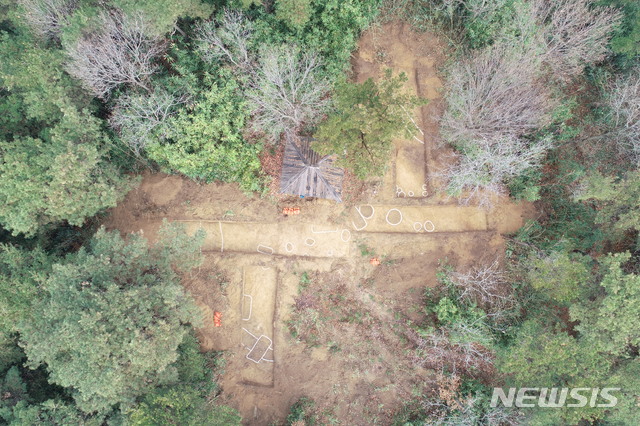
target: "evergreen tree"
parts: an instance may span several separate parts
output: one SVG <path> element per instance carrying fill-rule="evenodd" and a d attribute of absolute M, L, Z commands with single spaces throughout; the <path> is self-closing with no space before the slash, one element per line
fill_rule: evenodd
<path fill-rule="evenodd" d="M 578 330 L 589 343 L 592 350 L 605 353 L 611 356 L 635 357 L 635 353 L 640 345 L 640 326 L 637 321 L 640 316 L 640 275 L 624 272 L 623 265 L 631 259 L 630 253 L 623 253 L 608 256 L 599 262 L 605 271 L 600 286 L 605 291 L 605 296 L 594 301 L 585 300 L 572 306 L 571 311 L 572 320 L 579 321 Z"/>
<path fill-rule="evenodd" d="M 396 77 L 392 77 L 391 70 L 387 70 L 384 78 L 377 83 L 370 79 L 361 84 L 343 82 L 338 85 L 334 96 L 335 110 L 324 122 L 319 125 L 315 137 L 314 149 L 323 154 L 339 154 L 339 164 L 350 169 L 361 179 L 373 176 L 381 176 L 384 172 L 391 150 L 393 137 L 413 137 L 417 128 L 410 122 L 413 109 L 425 103 L 417 98 L 403 93 L 401 90 L 408 77 L 403 73 Z"/>
<path fill-rule="evenodd" d="M 19 249 L 9 245 L 0 245 L 0 333 L 10 333 L 17 330 L 17 326 L 19 322 L 29 318 L 33 305 L 41 294 L 40 287 L 46 278 L 47 272 L 50 271 L 52 261 L 43 251 L 37 248 L 31 251 Z"/>
<path fill-rule="evenodd" d="M 577 198 L 583 200 L 594 200 L 598 207 L 596 218 L 596 222 L 602 225 L 606 230 L 610 231 L 610 236 L 614 239 L 621 237 L 626 232 L 631 231 L 640 232 L 640 170 L 630 171 L 626 176 L 619 179 L 595 173 L 586 180 L 587 190 Z"/>
<path fill-rule="evenodd" d="M 242 424 L 236 411 L 226 406 L 210 406 L 197 391 L 187 386 L 180 386 L 166 389 L 159 389 L 145 396 L 142 401 L 129 415 L 129 421 L 132 426 L 165 425 L 175 424 L 183 426 L 233 426 Z"/>
<path fill-rule="evenodd" d="M 20 233 L 30 236 L 43 224 L 67 221 L 73 225 L 82 225 L 86 218 L 116 204 L 131 187 L 131 181 L 121 176 L 116 167 L 108 162 L 112 143 L 105 133 L 101 121 L 92 115 L 90 100 L 62 69 L 63 56 L 59 51 L 43 48 L 19 27 L 14 34 L 0 33 L 0 86 L 6 88 L 5 92 L 0 91 L 0 109 L 8 109 L 8 118 L 0 118 L 0 124 L 6 124 L 0 132 L 0 223 L 16 235 Z"/>
<path fill-rule="evenodd" d="M 132 404 L 136 397 L 152 390 L 155 386 L 169 384 L 177 380 L 177 371 L 172 365 L 177 360 L 177 348 L 192 325 L 201 323 L 193 299 L 184 291 L 171 265 L 181 264 L 181 259 L 194 259 L 204 238 L 203 232 L 191 238 L 190 244 L 168 249 L 173 241 L 165 239 L 150 248 L 140 235 L 132 235 L 126 243 L 117 232 L 107 232 L 102 228 L 87 247 L 56 264 L 43 287 L 47 294 L 35 305 L 32 320 L 20 325 L 21 343 L 28 357 L 28 364 L 32 369 L 45 364 L 52 382 L 71 389 L 77 405 L 84 413 L 105 412 L 117 403 Z M 172 224 L 164 233 L 169 235 L 181 233 Z"/>

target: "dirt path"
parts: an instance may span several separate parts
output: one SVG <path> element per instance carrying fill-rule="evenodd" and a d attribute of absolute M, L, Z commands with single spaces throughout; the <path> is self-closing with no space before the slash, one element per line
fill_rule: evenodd
<path fill-rule="evenodd" d="M 247 385 L 273 387 L 274 377 L 274 348 L 273 343 L 275 306 L 277 291 L 278 272 L 275 268 L 264 266 L 248 266 L 243 269 L 242 300 L 240 305 L 241 321 L 240 341 L 246 352 L 244 365 L 241 369 L 242 373 L 242 383 Z"/>
<path fill-rule="evenodd" d="M 288 222 L 274 223 L 242 222 L 195 220 L 183 221 L 179 220 L 185 224 L 188 231 L 192 233 L 199 229 L 204 229 L 207 235 L 202 249 L 208 251 L 254 253 L 272 255 L 326 257 L 347 257 L 349 253 L 350 243 L 352 234 L 349 229 L 325 224 L 320 225 Z"/>
<path fill-rule="evenodd" d="M 491 212 L 462 206 L 435 194 L 441 185 L 433 176 L 451 152 L 437 145 L 441 82 L 435 70 L 443 62 L 439 41 L 430 34 L 414 34 L 404 25 L 389 24 L 365 33 L 353 62 L 357 79 L 377 78 L 386 66 L 410 76 L 407 88 L 433 101 L 413 115 L 424 133 L 420 140 L 396 140 L 394 155 L 380 191 L 353 207 L 321 200 L 290 200 L 302 209 L 300 216 L 282 216 L 282 206 L 265 199 L 245 197 L 235 185 L 201 185 L 176 176 L 146 174 L 139 189 L 132 191 L 124 202 L 114 209 L 104 225 L 124 233 L 142 231 L 152 241 L 163 218 L 184 222 L 191 233 L 202 226 L 207 232 L 205 265 L 185 282 L 205 314 L 206 326 L 199 331 L 204 350 L 228 350 L 228 362 L 222 383 L 226 402 L 239 409 L 247 424 L 265 425 L 283 421 L 289 406 L 302 396 L 313 397 L 324 420 L 351 425 L 385 423 L 412 393 L 428 382 L 429 373 L 401 360 L 407 344 L 398 339 L 390 325 L 399 314 L 419 321 L 423 287 L 434 285 L 439 262 L 445 259 L 454 266 L 465 267 L 495 259 L 505 252 L 502 234 L 516 231 L 533 212 L 530 205 L 501 202 Z M 310 348 L 291 335 L 292 312 L 304 303 L 317 308 L 318 315 L 306 319 L 326 341 Z M 213 327 L 213 311 L 223 312 L 223 327 Z M 301 290 L 308 280 L 317 288 L 303 299 Z M 368 264 L 373 255 L 384 260 L 378 268 Z"/>
<path fill-rule="evenodd" d="M 394 141 L 394 154 L 393 163 L 385 179 L 384 192 L 385 198 L 425 198 L 435 193 L 432 171 L 438 168 L 438 153 L 436 148 L 438 139 L 438 120 L 442 107 L 441 92 L 442 82 L 437 73 L 437 68 L 444 59 L 441 54 L 444 50 L 438 39 L 430 34 L 418 34 L 412 31 L 408 24 L 388 24 L 376 27 L 364 34 L 359 43 L 359 49 L 353 61 L 356 79 L 361 82 L 369 78 L 378 79 L 389 67 L 396 73 L 405 73 L 408 78 L 406 85 L 407 90 L 423 98 L 428 99 L 429 103 L 413 112 L 413 120 L 420 129 L 416 139 L 399 139 Z"/>

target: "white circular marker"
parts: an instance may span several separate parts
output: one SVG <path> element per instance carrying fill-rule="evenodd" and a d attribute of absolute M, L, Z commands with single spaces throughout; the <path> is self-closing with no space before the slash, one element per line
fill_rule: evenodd
<path fill-rule="evenodd" d="M 401 211 L 395 208 L 391 208 L 387 213 L 386 218 L 387 223 L 392 226 L 396 226 L 403 222 L 403 216 Z M 389 215 L 394 211 L 395 211 L 400 215 L 400 219 L 397 223 L 393 223 L 390 221 L 389 220 Z"/>

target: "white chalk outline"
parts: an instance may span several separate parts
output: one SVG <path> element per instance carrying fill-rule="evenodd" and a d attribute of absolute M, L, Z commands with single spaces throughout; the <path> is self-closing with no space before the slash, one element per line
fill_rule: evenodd
<path fill-rule="evenodd" d="M 273 350 L 273 343 L 272 339 L 267 336 L 263 334 L 261 336 L 257 337 L 250 332 L 244 327 L 242 329 L 255 339 L 256 339 L 254 344 L 248 351 L 247 355 L 245 357 L 250 360 L 257 364 L 263 361 L 270 362 L 274 362 L 274 360 L 268 359 L 264 357 L 269 350 Z M 269 345 L 257 362 L 255 359 L 249 357 L 252 351 L 254 350 L 258 343 L 262 338 L 268 339 Z"/>
<path fill-rule="evenodd" d="M 401 106 L 401 107 L 415 127 L 420 133 L 423 137 L 425 136 L 424 132 L 417 124 L 414 119 L 409 113 L 404 106 Z M 417 136 L 413 135 L 413 138 L 420 143 L 424 145 L 425 143 L 424 141 L 420 140 Z M 408 124 L 407 127 L 409 127 Z"/>
<path fill-rule="evenodd" d="M 435 230 L 435 226 L 432 221 L 428 220 L 424 222 L 424 230 L 427 232 L 434 232 Z M 427 223 L 430 223 L 431 225 L 431 230 L 428 230 L 427 227 Z"/>
<path fill-rule="evenodd" d="M 403 220 L 403 215 L 401 211 L 400 210 L 396 208 L 393 208 L 388 210 L 387 214 L 385 219 L 388 224 L 392 226 L 397 226 L 401 224 Z M 400 220 L 399 222 L 394 224 L 390 222 L 388 218 L 390 213 L 393 211 L 397 211 L 400 215 Z"/>
<path fill-rule="evenodd" d="M 223 254 L 224 250 L 224 239 L 223 234 L 221 221 L 218 221 L 219 225 L 220 234 L 221 238 L 221 251 Z"/>
<path fill-rule="evenodd" d="M 352 220 L 352 224 L 354 228 L 354 230 L 359 231 L 364 230 L 367 226 L 368 224 L 365 220 L 365 225 L 362 227 L 358 228 Z"/>
<path fill-rule="evenodd" d="M 249 309 L 249 316 L 245 319 L 246 318 L 242 318 L 243 321 L 248 321 L 251 319 L 252 311 L 252 306 L 253 300 L 251 295 L 245 294 L 244 293 L 244 288 L 243 290 L 243 302 L 242 311 L 244 311 L 245 301 L 244 303 L 244 298 L 249 298 L 250 302 Z"/>
<path fill-rule="evenodd" d="M 375 214 L 375 209 L 373 205 L 369 204 L 366 204 L 362 206 L 357 206 L 354 207 L 361 217 L 365 223 L 364 227 L 358 228 L 352 220 L 352 223 L 353 226 L 356 231 L 360 231 L 366 228 L 368 224 L 368 220 L 372 218 Z M 364 207 L 363 206 L 370 206 L 372 210 L 372 212 L 370 216 L 369 217 L 365 217 L 362 213 L 360 209 L 360 207 Z"/>
<path fill-rule="evenodd" d="M 261 244 L 258 244 L 257 251 L 262 254 L 273 255 L 275 252 L 275 250 L 271 247 Z M 261 252 L 261 247 L 265 249 L 267 249 L 271 251 L 270 253 L 262 251 Z"/>
<path fill-rule="evenodd" d="M 373 218 L 375 214 L 375 209 L 373 205 L 369 204 L 367 204 L 360 206 L 356 206 L 355 208 L 364 220 L 369 220 Z M 367 217 L 364 216 L 361 211 L 361 207 L 365 207 L 363 206 L 367 206 L 371 207 L 372 211 L 371 215 Z"/>

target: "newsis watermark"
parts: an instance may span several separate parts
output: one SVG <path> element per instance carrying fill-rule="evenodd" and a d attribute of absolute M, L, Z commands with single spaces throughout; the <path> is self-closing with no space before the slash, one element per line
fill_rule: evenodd
<path fill-rule="evenodd" d="M 491 407 L 494 408 L 501 404 L 502 406 L 507 407 L 527 408 L 532 407 L 548 408 L 571 407 L 579 408 L 589 406 L 607 408 L 614 407 L 618 404 L 618 399 L 613 393 L 620 391 L 620 388 L 524 388 L 508 388 L 507 393 L 504 388 L 494 388 L 491 400 Z"/>

